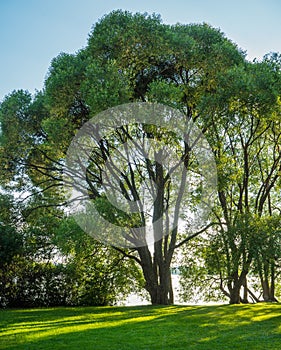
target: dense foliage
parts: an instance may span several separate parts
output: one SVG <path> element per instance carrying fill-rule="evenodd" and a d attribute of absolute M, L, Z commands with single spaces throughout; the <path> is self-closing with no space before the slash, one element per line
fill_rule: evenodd
<path fill-rule="evenodd" d="M 249 294 L 254 301 L 260 300 L 259 290 L 264 301 L 276 301 L 276 288 L 280 282 L 280 241 L 281 109 L 281 57 L 277 54 L 269 54 L 261 61 L 248 62 L 243 52 L 220 31 L 206 24 L 177 25 L 171 26 L 162 24 L 160 16 L 114 11 L 95 24 L 89 36 L 87 46 L 73 55 L 62 53 L 52 61 L 42 91 L 33 96 L 27 91 L 14 91 L 3 100 L 0 106 L 1 136 L 0 142 L 1 182 L 4 193 L 14 194 L 17 204 L 15 220 L 6 215 L 7 220 L 1 228 L 0 270 L 2 275 L 1 293 L 17 294 L 12 304 L 60 304 L 72 303 L 107 304 L 113 303 L 119 295 L 143 283 L 154 304 L 173 304 L 173 291 L 171 279 L 171 264 L 181 264 L 185 299 L 189 298 L 201 288 L 205 294 L 211 283 L 215 291 L 211 296 L 226 296 L 231 303 L 248 302 Z M 158 102 L 180 111 L 183 124 L 193 121 L 199 126 L 209 143 L 216 161 L 218 182 L 215 204 L 204 228 L 197 232 L 189 232 L 187 216 L 185 228 L 182 232 L 178 225 L 164 237 L 161 232 L 152 249 L 147 246 L 125 249 L 104 246 L 88 237 L 67 217 L 62 175 L 67 150 L 73 137 L 84 123 L 105 109 L 129 102 Z M 136 133 L 156 139 L 165 147 L 169 142 L 184 161 L 184 171 L 201 175 L 188 142 L 181 144 L 173 135 L 151 125 L 134 126 L 119 128 L 113 136 L 100 142 L 93 153 L 88 182 L 90 196 L 104 215 L 120 223 L 132 220 L 119 211 L 112 212 L 102 192 L 100 176 L 101 168 L 123 144 L 125 139 L 131 141 Z M 153 204 L 153 217 L 157 220 L 170 207 L 175 207 L 185 200 L 169 192 L 170 180 L 161 164 L 145 161 L 134 164 L 139 173 L 136 177 L 131 167 L 118 184 L 127 198 L 139 199 L 139 190 L 145 178 L 153 179 L 158 193 L 162 193 Z M 182 262 L 174 262 L 178 250 Z M 197 198 L 194 194 L 190 206 L 195 206 Z M 168 230 L 163 219 L 161 230 Z M 61 260 L 55 264 L 56 256 Z M 22 290 L 15 293 L 13 288 Z"/>

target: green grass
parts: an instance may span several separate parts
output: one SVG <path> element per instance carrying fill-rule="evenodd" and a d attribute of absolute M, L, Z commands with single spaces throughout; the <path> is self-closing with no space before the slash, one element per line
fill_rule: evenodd
<path fill-rule="evenodd" d="M 121 307 L 54 308 L 22 310 L 0 310 L 0 349 L 37 350 L 52 350 L 57 349 L 80 350 L 106 350 L 191 349 L 210 350 L 225 349 L 258 350 L 281 349 L 281 304 L 257 304 L 232 306 L 228 305 L 214 306 L 186 306 L 154 307 L 150 306 L 134 307 Z"/>

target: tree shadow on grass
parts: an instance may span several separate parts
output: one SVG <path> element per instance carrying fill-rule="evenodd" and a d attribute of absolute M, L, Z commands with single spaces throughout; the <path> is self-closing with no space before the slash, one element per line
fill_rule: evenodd
<path fill-rule="evenodd" d="M 252 349 L 256 350 L 281 349 L 281 304 L 258 304 L 235 306 L 226 305 L 218 306 L 160 306 L 156 307 L 148 306 L 137 307 L 63 308 L 23 310 L 11 310 L 0 313 L 0 323 L 3 328 L 0 334 L 0 349 L 14 350 L 84 349 L 109 350 L 188 349 L 238 349 Z"/>

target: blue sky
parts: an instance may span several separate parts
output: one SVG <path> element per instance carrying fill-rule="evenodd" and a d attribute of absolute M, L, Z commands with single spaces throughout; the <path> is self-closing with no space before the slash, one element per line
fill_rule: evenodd
<path fill-rule="evenodd" d="M 224 0 L 152 0 L 132 1 L 122 0 L 118 1 L 110 0 L 101 1 L 95 0 L 0 0 L 0 100 L 14 89 L 26 89 L 33 93 L 36 89 L 41 90 L 51 60 L 61 52 L 73 53 L 86 45 L 88 35 L 93 24 L 104 15 L 115 9 L 122 9 L 137 12 L 160 13 L 164 23 L 199 23 L 206 22 L 220 29 L 241 48 L 247 51 L 249 59 L 260 58 L 266 53 L 273 51 L 281 52 L 281 0 L 238 0 L 234 1 Z"/>

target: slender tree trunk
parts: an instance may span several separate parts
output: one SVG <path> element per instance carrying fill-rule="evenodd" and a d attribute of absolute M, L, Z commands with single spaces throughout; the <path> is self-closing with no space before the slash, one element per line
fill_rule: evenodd
<path fill-rule="evenodd" d="M 261 282 L 262 289 L 263 293 L 262 292 L 263 296 L 263 301 L 267 302 L 270 301 L 270 291 L 269 282 L 267 277 L 265 277 Z"/>
<path fill-rule="evenodd" d="M 260 303 L 260 301 L 252 291 L 248 288 L 248 293 L 252 299 L 254 303 L 255 302 L 258 303 L 259 301 Z"/>
<path fill-rule="evenodd" d="M 275 296 L 275 269 L 274 262 L 272 262 L 271 265 L 271 281 L 270 294 L 270 298 L 272 302 L 278 302 L 278 301 Z"/>
<path fill-rule="evenodd" d="M 262 292 L 263 297 L 263 301 L 268 302 L 277 302 L 277 300 L 275 296 L 275 269 L 274 262 L 272 262 L 270 266 L 270 277 L 268 273 L 263 275 L 262 273 L 260 276 L 261 280 Z"/>
<path fill-rule="evenodd" d="M 245 276 L 245 278 L 242 285 L 243 285 L 243 294 L 242 303 L 246 304 L 249 303 L 248 296 L 248 289 L 247 276 Z"/>
<path fill-rule="evenodd" d="M 174 294 L 173 290 L 172 277 L 171 271 L 170 270 L 169 279 L 169 302 L 170 304 L 174 304 Z"/>

